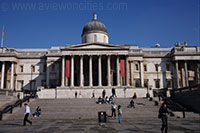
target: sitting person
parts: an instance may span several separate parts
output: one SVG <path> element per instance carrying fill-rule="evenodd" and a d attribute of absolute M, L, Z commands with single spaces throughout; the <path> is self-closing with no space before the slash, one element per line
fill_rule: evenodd
<path fill-rule="evenodd" d="M 102 103 L 102 99 L 100 95 L 97 102 L 95 103 L 100 104 Z"/>
<path fill-rule="evenodd" d="M 126 107 L 131 108 L 133 108 L 131 107 L 135 108 L 134 102 L 135 101 L 131 100 L 129 105 Z"/>
<path fill-rule="evenodd" d="M 39 105 L 36 109 L 36 110 L 33 114 L 32 113 L 33 117 L 40 117 L 41 115 L 41 109 Z"/>
<path fill-rule="evenodd" d="M 134 94 L 132 98 L 135 99 L 137 98 L 136 92 L 134 92 Z"/>
<path fill-rule="evenodd" d="M 107 95 L 105 99 L 105 100 L 107 104 L 109 103 L 109 99 Z"/>
<path fill-rule="evenodd" d="M 114 103 L 113 97 L 111 95 L 109 98 L 109 103 L 112 104 Z"/>
<path fill-rule="evenodd" d="M 102 97 L 101 99 L 101 103 L 104 104 L 106 104 L 106 100 Z"/>

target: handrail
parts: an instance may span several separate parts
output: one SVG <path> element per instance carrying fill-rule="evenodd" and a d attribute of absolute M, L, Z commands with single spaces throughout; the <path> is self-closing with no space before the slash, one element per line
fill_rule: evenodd
<path fill-rule="evenodd" d="M 30 97 L 24 97 L 23 99 L 17 100 L 14 104 L 8 105 L 0 111 L 0 120 L 4 119 L 3 118 L 3 114 L 10 112 L 12 114 L 13 109 L 18 106 L 22 107 L 22 103 L 27 101 L 28 103 L 30 101 Z"/>
<path fill-rule="evenodd" d="M 200 84 L 195 84 L 197 85 L 190 86 L 188 87 L 178 88 L 171 90 L 172 94 L 178 92 L 180 92 L 184 90 L 185 91 L 186 90 L 191 91 L 193 87 L 194 88 L 200 89 Z"/>
<path fill-rule="evenodd" d="M 169 98 L 163 95 L 163 91 L 162 93 L 160 92 L 156 92 L 154 93 L 158 93 L 157 94 L 159 98 L 160 101 L 160 97 L 161 97 L 163 101 L 167 103 L 167 105 L 172 105 L 173 107 L 174 112 L 176 110 L 177 110 L 178 107 L 182 112 L 183 114 L 183 118 L 185 118 L 185 108 L 181 105 L 178 103 L 174 102 Z M 168 107 L 169 109 L 169 106 Z"/>

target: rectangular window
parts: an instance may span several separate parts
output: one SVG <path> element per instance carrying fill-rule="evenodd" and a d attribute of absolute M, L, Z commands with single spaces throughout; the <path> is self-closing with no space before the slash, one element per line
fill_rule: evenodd
<path fill-rule="evenodd" d="M 167 88 L 172 88 L 171 81 L 172 80 L 167 80 Z"/>
<path fill-rule="evenodd" d="M 20 72 L 23 72 L 23 65 L 20 65 Z"/>
<path fill-rule="evenodd" d="M 144 67 L 144 71 L 147 71 L 147 65 L 145 63 Z"/>
<path fill-rule="evenodd" d="M 135 87 L 140 87 L 140 79 L 135 79 Z"/>
<path fill-rule="evenodd" d="M 23 91 L 23 87 L 24 81 L 22 80 L 18 80 L 17 83 L 17 90 L 19 90 Z"/>
<path fill-rule="evenodd" d="M 55 71 L 55 64 L 52 64 L 51 66 L 51 70 L 54 71 Z"/>
<path fill-rule="evenodd" d="M 155 70 L 158 71 L 158 64 L 155 64 Z"/>
<path fill-rule="evenodd" d="M 160 81 L 161 80 L 157 79 L 155 81 L 155 86 L 156 88 L 160 88 Z"/>
<path fill-rule="evenodd" d="M 148 87 L 148 79 L 144 79 L 144 87 Z"/>
<path fill-rule="evenodd" d="M 33 65 L 31 65 L 31 71 L 34 72 L 35 72 L 35 66 Z"/>
<path fill-rule="evenodd" d="M 139 68 L 138 64 L 135 64 L 135 67 L 138 72 Z"/>
<path fill-rule="evenodd" d="M 166 64 L 166 71 L 170 71 L 170 64 Z"/>

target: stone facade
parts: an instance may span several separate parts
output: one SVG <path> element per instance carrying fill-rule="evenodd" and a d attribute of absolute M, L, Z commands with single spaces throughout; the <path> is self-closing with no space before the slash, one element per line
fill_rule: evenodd
<path fill-rule="evenodd" d="M 132 95 L 134 91 L 140 88 L 146 91 L 148 87 L 154 89 L 166 88 L 170 88 L 168 89 L 183 87 L 200 83 L 200 46 L 187 46 L 187 43 L 183 44 L 177 43 L 176 47 L 170 48 L 151 47 L 145 48 L 141 48 L 135 45 L 124 45 L 108 44 L 108 38 L 104 41 L 90 41 L 86 43 L 72 45 L 68 45 L 61 47 L 53 47 L 49 49 L 19 49 L 5 48 L 7 47 L 0 48 L 0 77 L 1 81 L 0 86 L 1 89 L 8 89 L 17 91 L 30 90 L 35 90 L 38 88 L 44 88 L 40 94 L 42 97 L 46 97 L 50 96 L 55 97 L 55 93 L 57 89 L 61 89 L 58 92 L 60 97 L 73 97 L 73 92 L 82 90 L 84 97 L 90 97 L 93 90 L 97 90 L 99 96 L 102 89 L 109 89 L 114 88 L 119 89 L 120 95 L 123 96 L 123 89 L 134 90 L 128 95 Z M 101 27 L 91 27 L 89 24 L 90 29 L 84 31 L 88 34 L 83 34 L 82 37 L 93 34 L 98 38 L 99 32 L 103 32 L 106 36 L 107 29 L 103 27 L 102 31 L 91 31 L 91 29 L 96 29 L 101 30 L 102 25 L 99 21 Z M 66 76 L 66 71 L 69 71 L 69 76 Z M 69 64 L 65 64 L 67 60 Z"/>

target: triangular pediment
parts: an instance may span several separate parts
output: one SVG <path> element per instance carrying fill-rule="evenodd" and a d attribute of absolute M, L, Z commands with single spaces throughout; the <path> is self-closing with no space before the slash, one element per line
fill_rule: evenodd
<path fill-rule="evenodd" d="M 111 44 L 99 43 L 82 43 L 84 44 L 69 45 L 68 45 L 63 49 L 83 49 L 81 50 L 86 49 L 92 49 L 90 50 L 94 49 L 96 50 L 97 49 L 129 49 L 129 47 L 128 46 L 120 45 Z"/>

